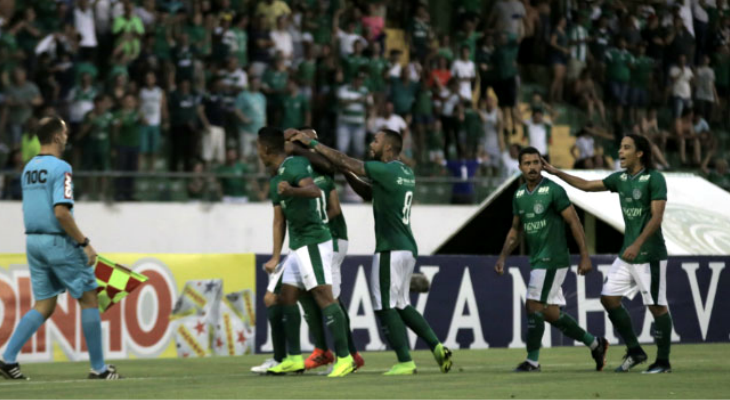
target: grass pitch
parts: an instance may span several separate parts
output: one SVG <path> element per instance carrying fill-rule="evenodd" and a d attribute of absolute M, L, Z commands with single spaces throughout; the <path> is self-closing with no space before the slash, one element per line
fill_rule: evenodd
<path fill-rule="evenodd" d="M 367 365 L 359 372 L 344 378 L 332 379 L 317 375 L 316 371 L 296 376 L 258 376 L 249 372 L 249 368 L 266 359 L 266 355 L 196 359 L 133 360 L 115 361 L 116 366 L 128 380 L 102 382 L 83 379 L 88 371 L 88 362 L 25 364 L 22 371 L 33 379 L 25 382 L 0 381 L 0 398 L 146 398 L 167 399 L 190 398 L 287 398 L 291 399 L 330 398 L 728 398 L 730 394 L 730 344 L 705 344 L 701 345 L 677 345 L 672 348 L 673 373 L 660 375 L 641 374 L 648 364 L 642 364 L 629 373 L 619 374 L 611 372 L 620 362 L 624 352 L 623 346 L 611 346 L 606 371 L 600 373 L 593 371 L 594 363 L 585 347 L 543 349 L 541 359 L 543 371 L 539 373 L 519 374 L 510 371 L 525 357 L 524 349 L 499 349 L 460 351 L 454 352 L 454 367 L 449 374 L 440 374 L 430 352 L 418 351 L 413 354 L 419 370 L 416 376 L 386 377 L 381 375 L 396 361 L 393 352 L 363 353 Z M 652 361 L 655 353 L 655 346 L 645 346 Z"/>

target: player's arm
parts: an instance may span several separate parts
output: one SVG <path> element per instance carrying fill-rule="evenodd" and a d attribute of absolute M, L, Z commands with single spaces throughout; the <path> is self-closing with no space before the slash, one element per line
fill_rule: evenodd
<path fill-rule="evenodd" d="M 584 275 L 593 270 L 586 243 L 584 230 L 576 211 L 573 205 L 571 205 L 561 212 L 561 215 L 565 221 L 569 226 L 573 236 L 578 246 L 580 254 L 580 262 L 578 268 L 578 274 Z"/>
<path fill-rule="evenodd" d="M 273 233 L 273 245 L 272 258 L 264 264 L 264 269 L 269 273 L 273 272 L 280 261 L 283 244 L 286 232 L 286 221 L 281 205 L 275 205 L 274 208 Z"/>
<path fill-rule="evenodd" d="M 652 200 L 651 207 L 652 217 L 646 225 L 637 239 L 625 250 L 622 258 L 626 261 L 629 262 L 633 261 L 639 253 L 641 248 L 648 238 L 655 234 L 661 226 L 666 205 L 666 200 Z"/>
<path fill-rule="evenodd" d="M 363 200 L 368 201 L 372 201 L 372 186 L 370 183 L 363 181 L 360 177 L 349 171 L 342 173 L 352 188 Z"/>
<path fill-rule="evenodd" d="M 307 158 L 314 169 L 323 174 L 331 175 L 335 174 L 336 170 L 335 166 L 326 158 L 322 155 L 312 151 L 304 146 L 300 143 L 293 143 L 292 152 L 293 155 L 300 156 Z"/>
<path fill-rule="evenodd" d="M 359 176 L 366 176 L 364 161 L 352 158 L 343 153 L 328 147 L 318 142 L 316 142 L 314 147 L 315 151 L 323 156 L 338 168 L 344 171 L 350 171 Z M 302 134 L 298 134 L 291 140 L 300 142 L 306 146 L 311 147 L 312 139 Z"/>
<path fill-rule="evenodd" d="M 342 214 L 341 204 L 340 203 L 338 194 L 336 189 L 334 188 L 330 192 L 327 203 L 328 207 L 327 212 L 328 220 L 332 220 L 333 218 L 338 216 Z"/>
<path fill-rule="evenodd" d="M 495 271 L 501 276 L 504 272 L 504 263 L 508 255 L 512 253 L 519 244 L 522 228 L 519 216 L 514 215 L 512 225 L 509 231 L 495 267 Z"/>
<path fill-rule="evenodd" d="M 580 190 L 588 192 L 596 192 L 609 190 L 608 189 L 602 180 L 595 180 L 589 181 L 567 173 L 556 168 L 543 159 L 542 159 L 544 170 L 549 173 L 558 177 L 570 185 Z"/>
<path fill-rule="evenodd" d="M 277 191 L 279 195 L 284 196 L 291 197 L 314 198 L 319 198 L 321 195 L 321 190 L 316 185 L 311 177 L 300 179 L 297 187 L 291 186 L 287 181 L 283 181 L 278 184 Z"/>

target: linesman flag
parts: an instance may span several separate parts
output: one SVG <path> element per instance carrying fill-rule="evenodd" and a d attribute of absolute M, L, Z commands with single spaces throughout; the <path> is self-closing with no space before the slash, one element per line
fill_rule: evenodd
<path fill-rule="evenodd" d="M 148 280 L 148 277 L 133 271 L 122 265 L 113 262 L 99 255 L 95 267 L 95 275 L 99 286 L 97 289 L 99 308 L 100 313 L 104 312 L 117 303 Z"/>

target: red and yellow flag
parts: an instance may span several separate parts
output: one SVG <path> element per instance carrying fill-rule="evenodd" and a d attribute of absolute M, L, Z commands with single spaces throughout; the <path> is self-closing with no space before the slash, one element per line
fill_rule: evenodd
<path fill-rule="evenodd" d="M 95 275 L 99 286 L 97 290 L 100 313 L 104 312 L 117 303 L 148 280 L 148 277 L 135 272 L 120 264 L 115 263 L 98 255 L 95 267 Z"/>

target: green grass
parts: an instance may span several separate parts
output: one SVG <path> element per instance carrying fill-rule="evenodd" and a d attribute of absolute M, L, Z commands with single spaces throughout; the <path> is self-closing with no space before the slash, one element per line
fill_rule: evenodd
<path fill-rule="evenodd" d="M 24 364 L 23 371 L 34 379 L 24 382 L 0 381 L 0 398 L 152 398 L 163 399 L 186 398 L 287 398 L 294 399 L 317 398 L 721 398 L 730 395 L 730 344 L 707 344 L 703 345 L 677 345 L 672 348 L 673 374 L 644 375 L 645 364 L 626 374 L 613 373 L 612 369 L 620 363 L 624 350 L 618 345 L 609 349 L 607 370 L 601 373 L 593 371 L 594 365 L 587 350 L 581 347 L 543 349 L 541 357 L 543 372 L 526 375 L 510 372 L 524 357 L 524 350 L 497 349 L 454 352 L 454 369 L 448 374 L 440 374 L 430 353 L 421 351 L 413 353 L 420 372 L 416 376 L 386 377 L 381 375 L 396 359 L 391 352 L 365 353 L 366 367 L 361 371 L 345 378 L 331 379 L 311 373 L 300 376 L 273 377 L 252 375 L 248 369 L 263 360 L 265 355 L 198 359 L 134 360 L 116 361 L 117 368 L 130 379 L 116 382 L 87 381 L 83 379 L 88 370 L 87 362 Z M 653 346 L 647 346 L 651 361 L 655 351 Z"/>

